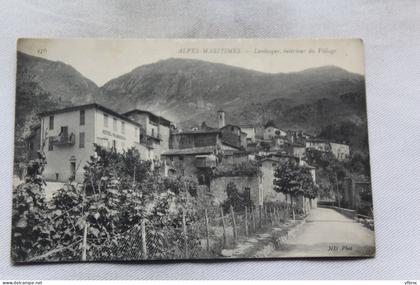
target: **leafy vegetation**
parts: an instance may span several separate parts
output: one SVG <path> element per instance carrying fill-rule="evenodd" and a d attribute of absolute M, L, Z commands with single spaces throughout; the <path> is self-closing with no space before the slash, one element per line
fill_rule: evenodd
<path fill-rule="evenodd" d="M 147 230 L 147 250 L 149 258 L 176 258 L 182 256 L 185 239 L 182 229 L 184 219 L 187 226 L 197 220 L 196 204 L 197 184 L 190 177 L 163 177 L 151 171 L 149 163 L 140 160 L 138 153 L 133 149 L 121 154 L 96 146 L 96 155 L 92 156 L 85 170 L 85 181 L 81 184 L 68 184 L 54 194 L 51 203 L 46 202 L 43 182 L 34 178 L 17 187 L 14 200 L 13 223 L 13 246 L 12 253 L 15 261 L 22 262 L 30 259 L 43 260 L 81 260 L 83 233 L 87 229 L 87 258 L 92 260 L 101 259 L 135 259 L 144 258 L 141 243 L 141 233 L 140 226 L 144 220 Z M 192 250 L 199 246 L 197 233 L 191 232 L 188 236 L 188 247 Z M 38 172 L 43 172 L 40 167 Z"/>
<path fill-rule="evenodd" d="M 227 198 L 223 204 L 224 211 L 225 213 L 229 212 L 231 206 L 235 212 L 244 212 L 246 206 L 250 210 L 253 204 L 251 200 L 250 199 L 249 193 L 239 192 L 236 185 L 232 182 L 229 182 L 226 188 Z"/>
<path fill-rule="evenodd" d="M 308 168 L 302 167 L 290 161 L 285 161 L 280 166 L 275 169 L 274 176 L 275 177 L 273 182 L 274 186 L 274 191 L 285 194 L 286 199 L 286 203 L 289 196 L 290 198 L 290 206 L 293 211 L 293 216 L 295 216 L 295 208 L 293 204 L 294 200 L 300 195 L 301 195 L 310 199 L 314 199 L 318 193 L 318 189 L 314 183 L 311 175 Z"/>

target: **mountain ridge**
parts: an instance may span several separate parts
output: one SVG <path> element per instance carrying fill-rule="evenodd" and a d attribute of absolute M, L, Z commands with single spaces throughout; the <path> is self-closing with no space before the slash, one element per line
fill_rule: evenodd
<path fill-rule="evenodd" d="M 264 123 L 270 120 L 275 121 L 278 126 L 284 128 L 299 128 L 313 133 L 334 122 L 351 121 L 357 124 L 365 124 L 366 117 L 364 76 L 336 66 L 325 66 L 310 68 L 298 72 L 284 73 L 269 73 L 195 59 L 170 58 L 137 67 L 126 73 L 110 80 L 100 87 L 83 75 L 70 65 L 57 61 L 52 61 L 18 52 L 18 82 L 25 84 L 34 81 L 47 94 L 52 107 L 64 107 L 71 105 L 95 102 L 123 113 L 134 108 L 146 109 L 165 117 L 185 128 L 199 125 L 203 121 L 216 125 L 216 110 L 225 109 L 227 121 L 235 124 Z"/>
<path fill-rule="evenodd" d="M 267 73 L 219 63 L 214 63 L 193 59 L 170 58 L 146 65 L 138 67 L 127 73 L 111 80 L 99 88 L 97 99 L 101 104 L 109 104 L 120 111 L 126 110 L 128 106 L 150 110 L 188 127 L 199 118 L 214 121 L 214 112 L 221 107 L 232 113 L 232 117 L 239 116 L 249 123 L 253 121 L 237 110 L 249 109 L 252 104 L 256 105 L 261 104 L 269 106 L 273 101 L 290 108 L 306 104 L 311 104 L 326 98 L 332 100 L 333 105 L 340 101 L 340 96 L 350 93 L 364 93 L 364 76 L 349 72 L 337 66 L 326 66 L 306 69 L 300 72 L 284 73 Z M 263 116 L 259 120 L 270 119 Z"/>

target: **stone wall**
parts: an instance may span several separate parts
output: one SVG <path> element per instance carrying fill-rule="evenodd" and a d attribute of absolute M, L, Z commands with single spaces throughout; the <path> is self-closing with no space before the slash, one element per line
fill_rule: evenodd
<path fill-rule="evenodd" d="M 232 181 L 236 186 L 239 192 L 242 193 L 245 191 L 245 187 L 250 189 L 250 195 L 251 201 L 255 204 L 253 205 L 258 205 L 259 201 L 259 185 L 257 176 L 250 176 L 252 177 L 244 176 L 237 176 L 229 177 L 223 176 L 225 177 L 220 177 L 212 179 L 210 183 L 210 192 L 215 198 L 219 202 L 224 202 L 227 198 L 227 194 L 226 190 L 227 186 Z"/>

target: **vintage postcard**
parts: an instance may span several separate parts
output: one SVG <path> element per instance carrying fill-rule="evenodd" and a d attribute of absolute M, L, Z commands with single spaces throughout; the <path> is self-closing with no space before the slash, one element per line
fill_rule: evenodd
<path fill-rule="evenodd" d="M 159 39 L 149 40 L 119 39 L 19 39 L 17 46 L 17 61 L 12 238 L 11 255 L 14 262 L 110 261 L 316 257 L 371 257 L 375 255 L 375 247 L 365 88 L 363 42 L 357 39 L 340 40 L 216 39 Z"/>

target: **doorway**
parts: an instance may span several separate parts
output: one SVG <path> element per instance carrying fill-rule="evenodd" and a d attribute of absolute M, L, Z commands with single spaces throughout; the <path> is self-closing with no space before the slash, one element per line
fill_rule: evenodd
<path fill-rule="evenodd" d="M 76 162 L 72 161 L 71 163 L 70 161 L 70 180 L 74 181 L 75 180 L 76 172 Z"/>

